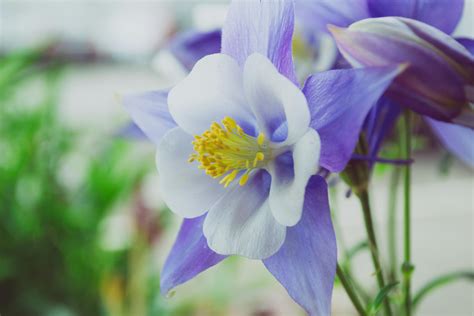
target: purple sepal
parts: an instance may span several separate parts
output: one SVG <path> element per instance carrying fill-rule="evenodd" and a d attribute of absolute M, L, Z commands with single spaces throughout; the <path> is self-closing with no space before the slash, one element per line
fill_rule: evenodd
<path fill-rule="evenodd" d="M 462 161 L 472 168 L 474 168 L 474 130 L 472 129 L 456 125 L 438 121 L 425 117 L 426 122 L 430 125 L 433 131 L 438 137 L 444 147 Z"/>
<path fill-rule="evenodd" d="M 448 34 L 452 33 L 457 25 L 462 15 L 464 4 L 464 0 L 368 0 L 368 7 L 372 17 L 397 16 L 415 19 L 433 26 Z"/>
<path fill-rule="evenodd" d="M 471 53 L 460 43 L 455 39 L 442 32 L 435 30 L 423 23 L 409 19 L 402 19 L 403 23 L 417 36 L 433 46 L 452 60 L 451 62 L 458 64 L 462 69 L 456 71 L 461 71 L 466 80 L 470 81 L 472 84 L 474 81 L 474 59 Z"/>
<path fill-rule="evenodd" d="M 180 62 L 189 72 L 193 67 L 195 63 L 203 57 L 210 54 L 219 53 L 221 48 L 221 30 L 213 30 L 206 32 L 190 31 L 176 35 L 171 41 L 169 45 L 169 49 L 171 52 Z"/>
<path fill-rule="evenodd" d="M 276 254 L 263 261 L 266 267 L 285 288 L 293 299 L 307 311 L 310 316 L 323 316 L 330 315 L 332 291 L 333 287 L 337 260 L 337 251 L 335 234 L 333 229 L 328 201 L 327 185 L 324 179 L 319 176 L 313 176 L 307 185 L 302 219 L 297 225 L 287 228 L 286 241 Z"/>
<path fill-rule="evenodd" d="M 346 27 L 356 21 L 370 17 L 367 5 L 367 0 L 342 0 L 337 1 L 333 0 L 295 0 L 295 13 L 298 23 L 301 23 L 305 32 L 310 33 L 328 32 L 327 25 L 330 24 L 342 27 Z"/>
<path fill-rule="evenodd" d="M 128 138 L 136 140 L 148 140 L 148 138 L 143 132 L 134 122 L 130 122 L 125 126 L 121 127 L 115 136 L 124 138 Z"/>
<path fill-rule="evenodd" d="M 377 67 L 370 68 L 334 70 L 316 74 L 309 77 L 306 82 L 303 91 L 307 99 L 311 114 L 311 127 L 317 130 L 321 138 L 321 150 L 320 165 L 332 172 L 342 171 L 349 160 L 356 144 L 360 130 L 368 112 L 383 94 L 392 81 L 403 69 L 399 66 Z"/>
<path fill-rule="evenodd" d="M 230 6 L 228 13 L 222 32 L 222 53 L 227 54 L 236 59 L 239 65 L 243 66 L 247 57 L 254 53 L 259 53 L 267 57 L 275 66 L 280 72 L 298 86 L 292 56 L 292 40 L 294 25 L 294 6 L 292 1 L 288 0 L 262 0 L 260 1 L 233 1 Z"/>
<path fill-rule="evenodd" d="M 197 275 L 223 260 L 227 256 L 218 255 L 208 247 L 206 239 L 202 232 L 203 224 L 206 214 L 199 217 L 191 219 L 184 219 L 176 240 L 167 258 L 161 273 L 160 288 L 163 295 L 167 294 L 175 287 L 193 278 Z"/>
<path fill-rule="evenodd" d="M 176 126 L 176 124 L 168 110 L 167 99 L 168 91 L 153 91 L 125 97 L 124 102 L 125 107 L 131 116 L 134 122 L 145 135 L 156 145 L 160 142 L 165 133 Z"/>

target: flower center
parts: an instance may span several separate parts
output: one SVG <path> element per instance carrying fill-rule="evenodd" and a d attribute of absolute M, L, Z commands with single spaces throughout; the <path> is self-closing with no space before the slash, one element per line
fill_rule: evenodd
<path fill-rule="evenodd" d="M 193 143 L 195 153 L 191 154 L 188 161 L 191 162 L 198 161 L 200 164 L 198 168 L 202 169 L 210 176 L 214 178 L 223 177 L 220 182 L 226 187 L 238 176 L 241 171 L 244 171 L 239 181 L 240 186 L 245 185 L 252 170 L 258 168 L 262 168 L 271 158 L 271 150 L 264 134 L 260 133 L 257 137 L 253 137 L 245 133 L 241 127 L 231 117 L 225 117 L 222 121 L 222 127 L 219 123 L 213 122 L 208 130 L 206 130 L 201 136 L 196 135 Z"/>

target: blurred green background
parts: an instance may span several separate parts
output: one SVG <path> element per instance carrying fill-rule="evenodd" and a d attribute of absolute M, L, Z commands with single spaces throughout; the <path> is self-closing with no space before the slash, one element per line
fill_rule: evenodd
<path fill-rule="evenodd" d="M 65 65 L 58 62 L 44 60 L 45 49 L 34 51 L 22 51 L 3 57 L 0 62 L 0 153 L 0 190 L 1 194 L 0 223 L 0 312 L 5 315 L 98 315 L 110 310 L 119 315 L 128 305 L 133 306 L 133 296 L 125 299 L 130 302 L 125 306 L 122 302 L 126 295 L 126 287 L 134 286 L 145 294 L 156 291 L 158 279 L 152 278 L 144 280 L 135 280 L 130 276 L 142 268 L 139 261 L 162 228 L 157 214 L 147 209 L 140 209 L 139 185 L 149 165 L 127 163 L 132 150 L 131 145 L 120 139 L 108 139 L 97 143 L 92 150 L 94 154 L 83 160 L 83 173 L 78 181 L 68 181 L 64 175 L 75 165 L 67 165 L 67 160 L 74 155 L 81 138 L 78 132 L 67 127 L 58 117 L 58 94 Z M 109 251 L 100 245 L 104 233 L 103 222 L 120 203 L 126 202 L 133 194 L 137 195 L 134 202 L 136 225 L 140 225 L 141 216 L 152 216 L 146 223 L 148 230 L 137 230 L 133 237 L 138 242 L 123 250 Z M 30 99 L 24 92 L 31 93 L 31 84 L 39 85 L 41 90 Z"/>

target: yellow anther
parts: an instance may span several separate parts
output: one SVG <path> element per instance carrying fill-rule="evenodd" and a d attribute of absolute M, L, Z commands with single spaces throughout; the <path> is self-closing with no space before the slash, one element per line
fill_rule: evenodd
<path fill-rule="evenodd" d="M 246 173 L 242 175 L 239 181 L 239 185 L 242 186 L 244 186 L 247 182 L 249 177 L 249 173 L 247 171 Z"/>
<path fill-rule="evenodd" d="M 228 187 L 228 186 L 236 177 L 239 171 L 237 170 L 235 170 L 223 178 L 220 182 L 220 184 L 224 184 L 224 187 Z"/>
<path fill-rule="evenodd" d="M 265 139 L 265 135 L 264 133 L 260 133 L 257 138 L 257 142 L 261 147 L 264 143 Z"/>
<path fill-rule="evenodd" d="M 264 155 L 263 153 L 259 152 L 258 152 L 255 157 L 253 164 L 254 167 L 256 167 L 259 161 L 263 161 L 265 156 Z"/>
<path fill-rule="evenodd" d="M 222 125 L 216 122 L 212 123 L 209 129 L 205 131 L 202 135 L 196 135 L 192 143 L 195 152 L 191 154 L 188 160 L 190 162 L 198 161 L 199 165 L 198 168 L 203 170 L 208 175 L 213 178 L 221 178 L 220 183 L 226 187 L 242 173 L 238 183 L 242 186 L 248 182 L 250 172 L 254 169 L 263 167 L 271 157 L 271 150 L 266 140 L 265 135 L 261 132 L 257 137 L 249 136 L 231 117 L 227 117 L 222 120 Z"/>
<path fill-rule="evenodd" d="M 219 131 L 223 129 L 222 128 L 218 123 L 214 122 L 213 122 L 211 126 L 211 128 L 215 130 L 215 131 Z M 212 137 L 213 137 L 217 136 L 214 134 L 209 135 Z"/>
<path fill-rule="evenodd" d="M 223 121 L 222 122 L 225 127 L 229 130 L 231 130 L 237 127 L 237 125 L 236 121 L 229 117 L 225 117 Z"/>

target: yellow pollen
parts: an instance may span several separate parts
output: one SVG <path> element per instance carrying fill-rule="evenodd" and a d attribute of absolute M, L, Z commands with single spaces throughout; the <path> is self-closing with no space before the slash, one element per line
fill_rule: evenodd
<path fill-rule="evenodd" d="M 262 168 L 271 158 L 271 150 L 269 146 L 269 142 L 262 132 L 256 138 L 245 133 L 235 120 L 229 117 L 225 117 L 221 123 L 213 122 L 208 130 L 201 135 L 194 136 L 193 144 L 194 152 L 189 157 L 188 161 L 191 163 L 197 161 L 199 164 L 198 168 L 204 170 L 205 173 L 213 178 L 221 178 L 220 183 L 227 187 L 240 175 L 239 183 L 242 187 L 248 182 L 249 174 L 253 169 Z"/>

